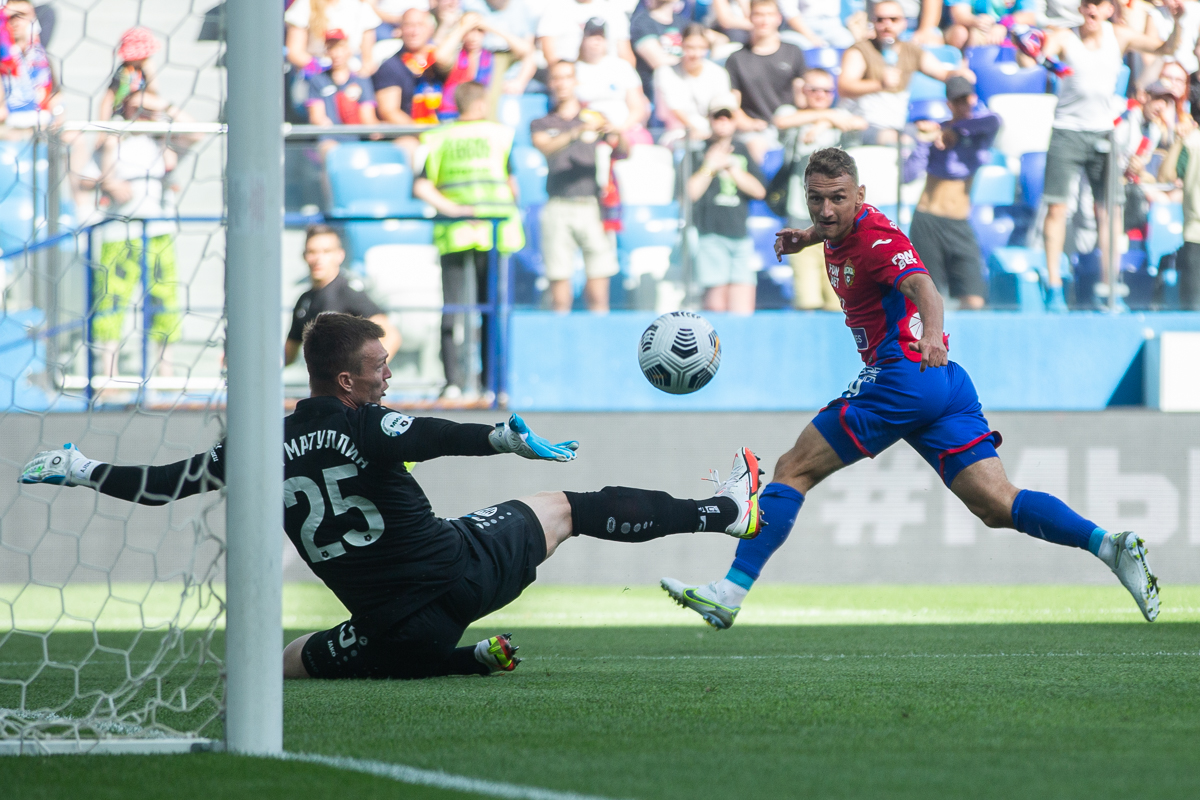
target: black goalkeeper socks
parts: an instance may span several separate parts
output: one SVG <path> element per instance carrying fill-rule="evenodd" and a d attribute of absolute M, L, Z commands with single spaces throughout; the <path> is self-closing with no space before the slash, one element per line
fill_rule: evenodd
<path fill-rule="evenodd" d="M 708 531 L 722 532 L 737 519 L 737 505 L 731 497 L 716 497 L 701 501 L 675 498 L 664 492 L 621 487 L 606 487 L 600 491 L 584 493 L 564 492 L 571 506 L 574 534 L 616 541 L 643 542 L 677 533 Z"/>

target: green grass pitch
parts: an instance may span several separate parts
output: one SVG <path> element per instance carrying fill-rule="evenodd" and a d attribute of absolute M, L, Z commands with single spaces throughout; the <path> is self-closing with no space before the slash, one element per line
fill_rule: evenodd
<path fill-rule="evenodd" d="M 285 686 L 285 749 L 369 759 L 491 780 L 613 798 L 743 797 L 748 798 L 1007 798 L 1196 797 L 1200 770 L 1200 587 L 1166 587 L 1160 621 L 1146 625 L 1120 587 L 760 587 L 732 631 L 715 632 L 652 588 L 534 586 L 521 600 L 467 632 L 467 642 L 512 629 L 526 661 L 510 675 L 406 682 L 292 682 Z M 0 759 L 0 796 L 18 798 L 255 798 L 336 797 L 460 798 L 469 796 L 321 766 L 216 755 L 158 757 L 61 757 Z M 341 610 L 321 586 L 290 586 L 284 608 L 290 635 L 340 621 Z M 14 677 L 37 652 L 10 642 L 0 648 L 0 677 Z M 82 632 L 52 636 L 59 653 L 85 646 L 92 635 Z"/>

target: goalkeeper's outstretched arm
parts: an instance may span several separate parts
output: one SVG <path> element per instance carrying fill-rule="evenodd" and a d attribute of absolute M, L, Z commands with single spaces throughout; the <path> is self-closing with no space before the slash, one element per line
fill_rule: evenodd
<path fill-rule="evenodd" d="M 222 488 L 224 481 L 224 455 L 222 442 L 205 452 L 171 464 L 160 466 L 121 466 L 89 459 L 72 445 L 66 445 L 62 450 L 41 452 L 25 466 L 19 479 L 21 483 L 86 486 L 113 497 L 143 505 L 163 505 L 178 499 Z"/>

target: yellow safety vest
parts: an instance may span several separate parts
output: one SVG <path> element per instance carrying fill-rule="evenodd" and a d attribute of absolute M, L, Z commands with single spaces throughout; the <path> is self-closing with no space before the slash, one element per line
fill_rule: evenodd
<path fill-rule="evenodd" d="M 487 120 L 458 121 L 422 134 L 421 141 L 428 149 L 425 165 L 425 175 L 447 198 L 458 204 L 473 206 L 479 216 L 503 216 L 507 218 L 499 226 L 499 251 L 507 253 L 516 252 L 524 246 L 523 230 L 508 179 L 508 162 L 513 140 L 513 129 Z M 492 250 L 492 223 L 487 221 L 465 221 L 452 223 L 434 223 L 434 243 L 441 254 L 472 250 Z"/>

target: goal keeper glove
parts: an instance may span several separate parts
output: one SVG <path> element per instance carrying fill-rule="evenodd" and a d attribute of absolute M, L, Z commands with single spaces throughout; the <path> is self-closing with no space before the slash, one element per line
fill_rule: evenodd
<path fill-rule="evenodd" d="M 24 466 L 18 481 L 22 484 L 45 484 L 75 486 L 94 486 L 90 479 L 93 472 L 102 462 L 86 458 L 72 443 L 66 443 L 61 450 L 44 451 L 38 454 Z"/>
<path fill-rule="evenodd" d="M 524 421 L 519 415 L 513 414 L 507 423 L 497 423 L 494 430 L 489 435 L 489 440 L 498 453 L 514 453 L 528 459 L 547 460 L 565 462 L 575 459 L 578 441 L 569 441 L 553 444 L 532 432 Z"/>

